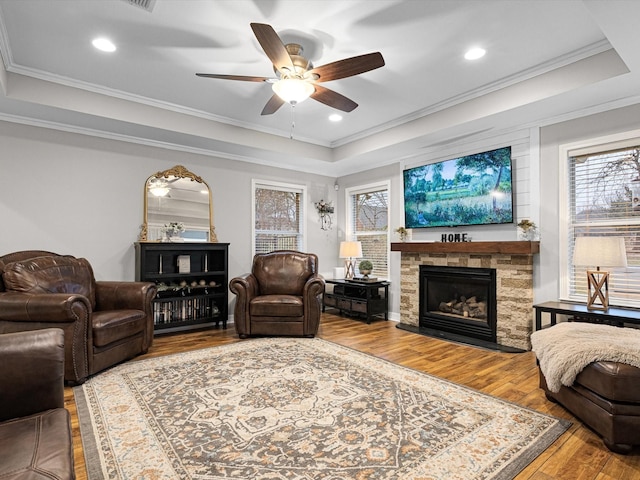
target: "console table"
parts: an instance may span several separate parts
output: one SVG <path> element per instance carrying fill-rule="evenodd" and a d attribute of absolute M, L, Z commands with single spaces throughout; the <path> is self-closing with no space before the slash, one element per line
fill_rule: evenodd
<path fill-rule="evenodd" d="M 599 323 L 604 323 L 618 326 L 622 326 L 626 323 L 635 324 L 640 324 L 640 310 L 610 307 L 606 311 L 600 310 L 589 310 L 585 304 L 580 304 L 568 302 L 554 301 L 550 301 L 532 306 L 535 310 L 535 329 L 539 331 L 542 327 L 542 313 L 548 313 L 550 316 L 550 325 L 555 325 L 557 315 L 572 315 Z"/>
<path fill-rule="evenodd" d="M 325 292 L 323 296 L 323 312 L 326 307 L 334 308 L 351 315 L 363 315 L 369 324 L 374 317 L 382 315 L 386 321 L 388 318 L 388 290 L 390 282 L 386 281 L 366 282 L 361 282 L 338 279 L 333 280 L 325 280 L 325 283 L 333 286 L 332 292 Z"/>

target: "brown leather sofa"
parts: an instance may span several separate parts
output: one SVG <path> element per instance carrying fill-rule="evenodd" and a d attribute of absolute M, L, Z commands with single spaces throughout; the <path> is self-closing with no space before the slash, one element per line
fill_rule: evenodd
<path fill-rule="evenodd" d="M 563 406 L 602 437 L 605 445 L 613 452 L 627 454 L 635 447 L 640 445 L 640 369 L 626 364 L 606 361 L 598 361 L 587 365 L 578 375 L 571 386 L 562 386 L 557 393 L 550 391 L 543 373 L 539 370 L 540 387 L 544 390 L 547 398 Z"/>
<path fill-rule="evenodd" d="M 153 341 L 153 320 L 151 303 L 156 293 L 156 285 L 147 282 L 96 281 L 91 266 L 87 260 L 43 251 L 21 251 L 0 257 L 0 333 L 5 333 L 54 327 L 63 329 L 65 336 L 65 380 L 72 384 L 81 384 L 87 377 L 134 356 L 147 352 Z"/>
<path fill-rule="evenodd" d="M 75 479 L 70 413 L 64 408 L 64 334 L 61 329 L 44 329 L 36 331 L 22 332 L 0 335 L 0 425 L 0 478 L 4 480 L 31 479 Z"/>
<path fill-rule="evenodd" d="M 241 338 L 256 335 L 283 335 L 312 337 L 317 334 L 321 313 L 321 296 L 324 291 L 325 282 L 318 273 L 318 260 L 315 254 L 286 250 L 282 250 L 264 254 L 255 254 L 251 273 L 231 280 L 230 289 L 236 296 L 234 319 L 235 328 Z"/>

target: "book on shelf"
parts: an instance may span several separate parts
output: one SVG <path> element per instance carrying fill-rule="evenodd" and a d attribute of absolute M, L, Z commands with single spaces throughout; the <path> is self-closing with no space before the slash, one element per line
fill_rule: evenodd
<path fill-rule="evenodd" d="M 204 297 L 193 297 L 189 298 L 157 301 L 153 304 L 154 323 L 157 325 L 211 318 L 218 316 L 221 312 L 213 299 Z"/>

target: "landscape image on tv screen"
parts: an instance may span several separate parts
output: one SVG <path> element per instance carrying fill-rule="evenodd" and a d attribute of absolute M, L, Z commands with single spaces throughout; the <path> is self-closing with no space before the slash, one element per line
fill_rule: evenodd
<path fill-rule="evenodd" d="M 513 222 L 511 158 L 511 146 L 404 170 L 404 196 L 405 228 L 413 228 L 444 227 L 509 223 Z"/>

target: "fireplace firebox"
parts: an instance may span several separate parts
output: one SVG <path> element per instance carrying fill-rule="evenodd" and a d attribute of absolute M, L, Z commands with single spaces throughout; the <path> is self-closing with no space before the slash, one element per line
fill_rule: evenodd
<path fill-rule="evenodd" d="M 496 294 L 496 270 L 491 268 L 476 268 L 420 265 L 419 324 L 421 328 L 450 333 L 494 343 L 496 342 L 497 317 Z"/>

